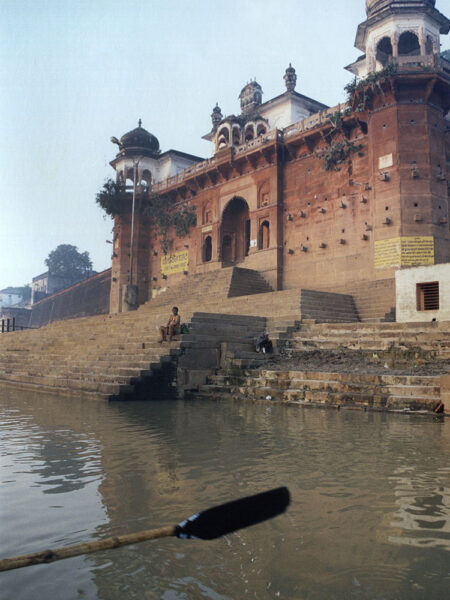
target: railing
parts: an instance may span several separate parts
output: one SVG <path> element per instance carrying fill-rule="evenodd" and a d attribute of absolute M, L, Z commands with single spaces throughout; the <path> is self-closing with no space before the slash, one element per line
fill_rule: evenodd
<path fill-rule="evenodd" d="M 22 331 L 25 329 L 36 329 L 31 327 L 20 325 L 16 325 L 16 318 L 14 317 L 12 318 L 2 319 L 1 322 L 1 333 L 5 333 L 17 331 Z"/>
<path fill-rule="evenodd" d="M 333 107 L 320 111 L 281 130 L 275 129 L 239 146 L 233 147 L 236 156 L 274 140 L 281 141 L 293 135 L 307 131 L 325 123 L 337 113 L 341 113 L 350 107 L 349 103 L 341 103 Z M 400 56 L 391 59 L 392 64 L 396 65 L 399 71 L 413 71 L 427 69 L 435 69 L 450 75 L 450 62 L 435 55 L 420 55 L 416 56 Z M 218 161 L 213 157 L 188 167 L 179 173 L 153 185 L 153 191 L 160 192 L 176 184 L 181 183 L 191 176 L 199 174 L 207 170 Z"/>

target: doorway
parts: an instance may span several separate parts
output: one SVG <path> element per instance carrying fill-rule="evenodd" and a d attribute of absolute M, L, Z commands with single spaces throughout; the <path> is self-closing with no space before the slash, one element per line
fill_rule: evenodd
<path fill-rule="evenodd" d="M 221 234 L 222 238 L 221 249 L 222 262 L 230 264 L 241 261 L 248 255 L 250 246 L 250 229 L 249 208 L 247 202 L 243 199 L 239 197 L 234 197 L 228 204 L 223 212 L 222 221 Z"/>

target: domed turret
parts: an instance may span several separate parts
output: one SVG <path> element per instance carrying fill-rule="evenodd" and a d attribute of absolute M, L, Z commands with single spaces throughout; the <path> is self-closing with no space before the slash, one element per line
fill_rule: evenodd
<path fill-rule="evenodd" d="M 407 7 L 412 8 L 420 6 L 424 6 L 428 5 L 434 7 L 436 3 L 435 0 L 370 0 L 366 0 L 366 13 L 369 18 L 373 16 L 385 8 L 390 7 L 396 7 L 397 4 L 400 8 L 405 8 Z"/>
<path fill-rule="evenodd" d="M 262 103 L 262 89 L 260 85 L 255 81 L 250 81 L 241 91 L 239 96 L 242 114 L 247 114 L 251 112 L 256 108 Z"/>
<path fill-rule="evenodd" d="M 124 134 L 120 139 L 120 141 L 115 138 L 111 138 L 112 142 L 117 144 L 122 154 L 128 156 L 141 156 L 156 157 L 160 152 L 159 140 L 152 134 L 143 128 L 142 127 L 142 122 L 139 118 L 138 127 Z"/>

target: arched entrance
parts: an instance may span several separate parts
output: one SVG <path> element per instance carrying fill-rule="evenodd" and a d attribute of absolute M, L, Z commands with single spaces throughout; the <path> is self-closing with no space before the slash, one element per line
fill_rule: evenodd
<path fill-rule="evenodd" d="M 228 204 L 223 212 L 221 232 L 221 254 L 222 262 L 230 264 L 243 260 L 248 254 L 250 246 L 250 231 L 249 208 L 247 203 L 243 198 L 235 197 Z"/>

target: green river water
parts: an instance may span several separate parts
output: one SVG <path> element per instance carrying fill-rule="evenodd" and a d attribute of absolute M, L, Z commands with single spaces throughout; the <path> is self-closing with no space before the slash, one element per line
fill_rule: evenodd
<path fill-rule="evenodd" d="M 288 599 L 293 600 L 442 600 L 450 598 L 450 419 L 300 408 L 266 403 L 183 401 L 138 402 L 105 404 L 29 393 L 10 389 L 0 389 L 0 558 L 176 523 L 198 511 L 222 502 L 281 485 L 289 486 L 293 504 L 284 516 L 211 542 L 165 539 L 0 574 L 0 599 L 5 600 L 141 599 L 192 600 Z"/>

